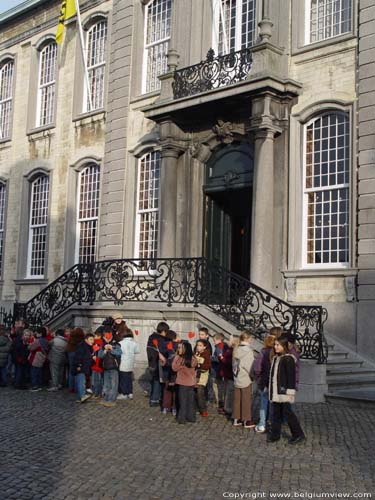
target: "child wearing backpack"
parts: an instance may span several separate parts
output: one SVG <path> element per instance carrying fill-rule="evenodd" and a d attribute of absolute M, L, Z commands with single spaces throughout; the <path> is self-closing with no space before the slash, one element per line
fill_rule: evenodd
<path fill-rule="evenodd" d="M 121 350 L 121 346 L 114 340 L 112 331 L 107 330 L 104 334 L 103 339 L 104 343 L 102 347 L 99 351 L 99 358 L 102 359 L 102 364 L 104 372 L 103 377 L 103 389 L 104 397 L 100 404 L 106 407 L 111 407 L 115 406 L 118 392 L 119 372 L 120 360 L 122 351 Z"/>
<path fill-rule="evenodd" d="M 233 426 L 243 426 L 246 428 L 254 428 L 255 426 L 252 420 L 251 413 L 252 400 L 251 393 L 251 387 L 252 381 L 250 375 L 251 368 L 254 360 L 254 355 L 251 347 L 252 339 L 250 332 L 243 331 L 239 338 L 239 345 L 234 348 L 233 355 L 234 394 L 233 405 Z"/>

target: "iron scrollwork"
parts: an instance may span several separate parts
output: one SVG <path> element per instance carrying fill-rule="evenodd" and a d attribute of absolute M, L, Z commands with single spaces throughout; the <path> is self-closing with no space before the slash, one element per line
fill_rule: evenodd
<path fill-rule="evenodd" d="M 243 81 L 247 76 L 251 69 L 252 63 L 252 56 L 250 48 L 246 48 L 239 51 L 215 57 L 213 48 L 208 51 L 206 59 L 197 64 L 174 71 L 173 91 L 175 99 L 190 96 Z"/>
<path fill-rule="evenodd" d="M 263 338 L 270 328 L 276 326 L 294 334 L 303 359 L 316 359 L 321 364 L 327 359 L 327 349 L 323 333 L 323 327 L 327 317 L 327 311 L 320 306 L 303 306 L 291 305 L 240 276 L 210 262 L 204 258 L 169 259 L 121 259 L 100 261 L 89 264 L 78 264 L 74 266 L 25 304 L 17 304 L 18 312 L 31 324 L 48 324 L 73 305 L 110 302 L 120 307 L 128 302 L 161 302 L 170 306 L 177 303 L 183 304 L 204 305 L 240 329 L 249 329 L 258 340 Z"/>

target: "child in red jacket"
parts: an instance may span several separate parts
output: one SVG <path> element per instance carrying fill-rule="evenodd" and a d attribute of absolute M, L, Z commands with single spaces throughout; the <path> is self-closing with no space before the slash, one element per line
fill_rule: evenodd
<path fill-rule="evenodd" d="M 99 398 L 102 396 L 103 382 L 103 375 L 102 360 L 98 357 L 98 352 L 103 345 L 103 334 L 104 328 L 100 326 L 96 331 L 94 335 L 94 343 L 93 347 L 94 355 L 93 357 L 94 363 L 92 367 L 92 374 L 91 379 L 93 395 L 94 398 Z"/>

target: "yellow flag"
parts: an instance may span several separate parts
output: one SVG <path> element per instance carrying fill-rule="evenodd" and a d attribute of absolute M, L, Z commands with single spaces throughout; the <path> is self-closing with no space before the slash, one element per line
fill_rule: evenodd
<path fill-rule="evenodd" d="M 76 9 L 75 0 L 63 0 L 60 13 L 56 35 L 56 43 L 61 43 L 63 39 L 64 26 L 65 20 L 66 20 L 72 17 L 76 14 Z"/>

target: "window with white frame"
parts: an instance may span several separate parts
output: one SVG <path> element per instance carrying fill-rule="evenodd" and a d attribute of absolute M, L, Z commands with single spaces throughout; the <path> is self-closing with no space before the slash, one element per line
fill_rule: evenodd
<path fill-rule="evenodd" d="M 306 13 L 306 43 L 308 44 L 335 37 L 351 31 L 352 27 L 352 0 L 307 0 Z"/>
<path fill-rule="evenodd" d="M 9 60 L 0 65 L 0 139 L 9 139 L 11 132 L 11 121 L 13 98 L 13 86 L 14 64 L 14 60 Z"/>
<path fill-rule="evenodd" d="M 0 182 L 0 276 L 2 276 L 3 272 L 3 263 L 4 245 L 4 241 L 5 219 L 6 196 L 6 186 L 4 183 Z"/>
<path fill-rule="evenodd" d="M 347 266 L 349 262 L 349 254 L 350 240 L 349 236 L 350 204 L 349 196 L 350 192 L 350 121 L 348 113 L 338 112 L 330 112 L 322 115 L 308 123 L 305 128 L 305 149 L 304 204 L 305 238 L 304 260 L 306 265 L 329 267 Z"/>
<path fill-rule="evenodd" d="M 153 0 L 146 6 L 145 21 L 145 50 L 144 61 L 143 93 L 151 92 L 159 89 L 160 85 L 159 76 L 167 72 L 167 55 L 169 47 L 171 32 L 171 20 L 172 0 Z"/>
<path fill-rule="evenodd" d="M 45 126 L 53 123 L 54 119 L 55 104 L 56 82 L 57 56 L 57 45 L 55 42 L 51 42 L 41 50 L 39 58 L 39 74 L 38 85 L 37 108 L 37 126 Z"/>
<path fill-rule="evenodd" d="M 136 250 L 135 248 L 136 257 L 145 259 L 157 257 L 159 225 L 159 198 L 160 176 L 160 165 L 161 161 L 160 152 L 154 151 L 145 155 L 139 160 L 138 169 L 137 209 L 136 226 Z"/>
<path fill-rule="evenodd" d="M 214 12 L 214 38 L 213 45 L 219 55 L 237 51 L 245 48 L 250 47 L 254 44 L 256 35 L 257 17 L 256 6 L 257 0 L 213 0 Z"/>
<path fill-rule="evenodd" d="M 31 183 L 30 210 L 29 233 L 27 273 L 28 277 L 39 278 L 44 276 L 45 272 L 48 218 L 49 192 L 49 177 L 46 175 L 40 175 Z"/>
<path fill-rule="evenodd" d="M 93 262 L 96 258 L 98 229 L 99 208 L 100 188 L 100 166 L 94 163 L 84 168 L 79 175 L 78 190 L 77 223 L 77 234 L 76 257 L 76 261 L 84 264 Z"/>
<path fill-rule="evenodd" d="M 87 33 L 87 66 L 90 92 L 91 102 L 90 106 L 90 99 L 88 95 L 87 86 L 85 82 L 84 101 L 84 111 L 91 111 L 104 108 L 105 86 L 106 50 L 107 42 L 107 21 L 104 19 L 91 26 Z"/>

